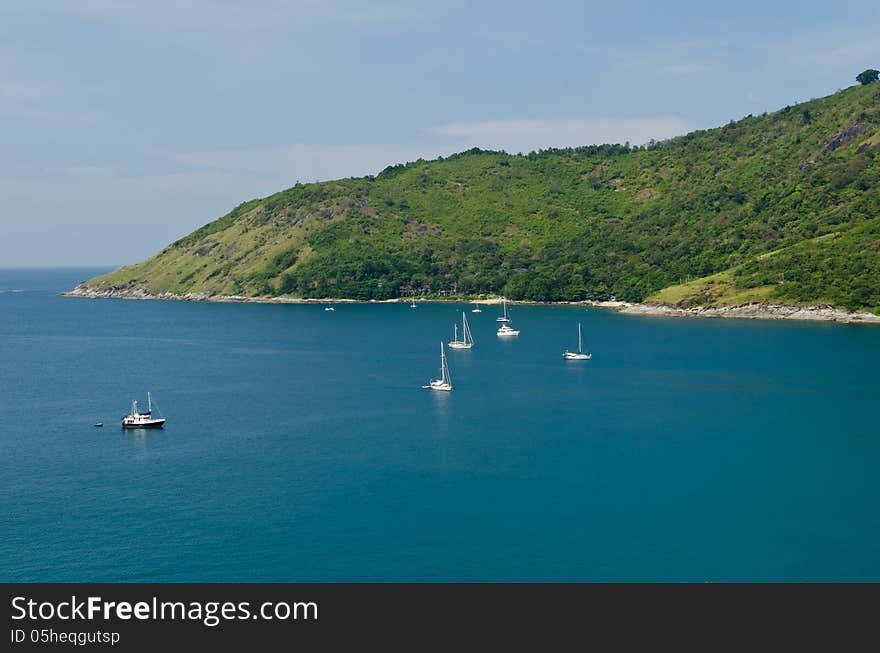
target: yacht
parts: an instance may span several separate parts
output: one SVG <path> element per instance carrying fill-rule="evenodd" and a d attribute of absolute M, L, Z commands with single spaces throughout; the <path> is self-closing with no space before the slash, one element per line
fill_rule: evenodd
<path fill-rule="evenodd" d="M 473 313 L 480 313 L 482 312 L 479 304 L 474 304 L 474 308 L 470 311 Z"/>
<path fill-rule="evenodd" d="M 513 328 L 507 324 L 502 324 L 497 331 L 497 336 L 501 337 L 505 337 L 518 336 L 521 331 L 513 329 Z"/>
<path fill-rule="evenodd" d="M 139 412 L 138 408 L 137 401 L 133 400 L 131 406 L 131 414 L 124 416 L 121 423 L 122 429 L 134 429 L 163 428 L 166 418 L 154 418 L 152 415 L 152 400 L 151 395 L 148 391 L 148 410 L 144 413 Z"/>
<path fill-rule="evenodd" d="M 578 347 L 577 352 L 571 352 L 567 350 L 563 353 L 563 358 L 569 360 L 591 360 L 591 354 L 583 353 L 582 346 L 581 323 L 578 323 Z"/>
<path fill-rule="evenodd" d="M 496 317 L 496 322 L 507 323 L 511 322 L 511 319 L 508 317 L 506 300 L 505 298 L 503 301 L 503 316 Z"/>
<path fill-rule="evenodd" d="M 445 391 L 447 392 L 452 390 L 451 377 L 448 366 L 442 341 L 440 342 L 441 357 L 441 375 L 440 379 L 431 379 L 428 385 L 422 386 L 424 388 L 439 391 Z"/>
<path fill-rule="evenodd" d="M 472 349 L 474 342 L 466 317 L 466 313 L 462 310 L 462 340 L 458 339 L 457 323 L 454 327 L 454 339 L 447 344 L 451 349 Z"/>

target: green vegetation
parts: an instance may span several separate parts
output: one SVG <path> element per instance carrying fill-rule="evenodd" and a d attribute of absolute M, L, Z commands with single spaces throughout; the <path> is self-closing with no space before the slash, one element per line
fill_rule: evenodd
<path fill-rule="evenodd" d="M 856 80 L 863 85 L 866 85 L 878 81 L 880 78 L 880 71 L 873 69 L 868 69 L 857 75 Z"/>
<path fill-rule="evenodd" d="M 151 292 L 383 299 L 418 293 L 503 294 L 513 299 L 572 300 L 609 297 L 634 301 L 651 298 L 672 303 L 738 303 L 750 301 L 821 303 L 880 312 L 880 84 L 862 84 L 827 97 L 642 147 L 607 145 L 537 151 L 524 156 L 476 149 L 442 159 L 390 166 L 376 176 L 298 185 L 266 198 L 251 201 L 171 245 L 147 261 L 89 281 L 90 286 L 146 289 Z"/>

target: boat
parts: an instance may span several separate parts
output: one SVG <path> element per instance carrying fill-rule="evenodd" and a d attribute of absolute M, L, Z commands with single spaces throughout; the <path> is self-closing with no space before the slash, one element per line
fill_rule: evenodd
<path fill-rule="evenodd" d="M 482 312 L 479 304 L 474 304 L 474 308 L 470 311 L 473 313 L 480 313 Z"/>
<path fill-rule="evenodd" d="M 410 307 L 414 309 L 418 307 L 417 306 L 414 300 L 412 300 Z"/>
<path fill-rule="evenodd" d="M 335 311 L 335 308 L 331 306 L 327 305 L 329 306 L 325 306 L 324 311 Z"/>
<path fill-rule="evenodd" d="M 518 336 L 521 331 L 513 329 L 513 328 L 507 324 L 502 324 L 497 331 L 497 336 L 501 337 L 505 337 Z"/>
<path fill-rule="evenodd" d="M 440 342 L 441 359 L 441 379 L 431 379 L 428 385 L 422 386 L 424 388 L 439 391 L 445 391 L 447 392 L 452 390 L 451 378 L 442 341 Z"/>
<path fill-rule="evenodd" d="M 472 349 L 474 342 L 466 317 L 466 313 L 462 310 L 462 323 L 463 329 L 462 336 L 462 340 L 458 339 L 457 323 L 455 326 L 454 331 L 454 339 L 447 344 L 451 349 Z"/>
<path fill-rule="evenodd" d="M 507 323 L 511 322 L 511 320 L 508 316 L 507 310 L 506 299 L 503 299 L 503 316 L 496 317 L 496 322 Z"/>
<path fill-rule="evenodd" d="M 123 417 L 121 425 L 123 429 L 134 429 L 163 428 L 166 418 L 154 418 L 152 415 L 152 400 L 151 395 L 148 391 L 148 410 L 144 413 L 139 412 L 136 399 L 132 401 L 130 414 Z"/>
<path fill-rule="evenodd" d="M 582 344 L 581 323 L 578 323 L 578 348 L 577 352 L 569 352 L 567 349 L 563 354 L 563 358 L 569 360 L 591 360 L 591 354 L 585 353 L 583 351 Z"/>
<path fill-rule="evenodd" d="M 94 424 L 95 427 L 103 427 L 103 422 L 101 422 L 99 421 Z"/>

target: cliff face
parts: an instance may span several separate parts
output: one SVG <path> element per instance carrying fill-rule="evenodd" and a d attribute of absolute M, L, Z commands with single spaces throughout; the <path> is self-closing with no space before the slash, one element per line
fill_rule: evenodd
<path fill-rule="evenodd" d="M 503 294 L 513 299 L 560 301 L 615 297 L 630 301 L 652 300 L 689 309 L 753 303 L 818 304 L 880 312 L 880 84 L 845 89 L 835 95 L 640 148 L 613 145 L 542 151 L 523 156 L 475 150 L 443 159 L 392 166 L 373 177 L 299 185 L 263 199 L 247 202 L 144 261 L 85 282 L 80 294 L 275 297 L 334 297 L 378 299 L 444 291 Z"/>

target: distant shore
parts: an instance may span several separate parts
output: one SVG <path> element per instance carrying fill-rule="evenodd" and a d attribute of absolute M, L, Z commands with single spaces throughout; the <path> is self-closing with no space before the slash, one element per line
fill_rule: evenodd
<path fill-rule="evenodd" d="M 880 324 L 880 316 L 865 312 L 853 312 L 827 305 L 806 306 L 752 303 L 734 306 L 716 306 L 683 308 L 650 302 L 638 303 L 619 301 L 597 301 L 591 300 L 554 302 L 520 301 L 506 300 L 513 305 L 532 305 L 583 306 L 610 309 L 624 314 L 650 316 L 794 320 L 801 321 L 830 321 L 834 322 Z M 62 296 L 79 298 L 237 303 L 288 304 L 323 304 L 362 303 L 366 304 L 421 303 L 466 303 L 488 305 L 497 305 L 503 302 L 503 298 L 447 299 L 396 298 L 384 300 L 363 300 L 332 298 L 317 299 L 313 298 L 223 296 L 200 293 L 188 293 L 184 295 L 169 293 L 152 294 L 141 288 L 121 288 L 101 289 L 81 285 L 68 292 L 61 292 Z"/>

